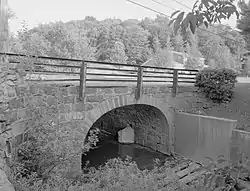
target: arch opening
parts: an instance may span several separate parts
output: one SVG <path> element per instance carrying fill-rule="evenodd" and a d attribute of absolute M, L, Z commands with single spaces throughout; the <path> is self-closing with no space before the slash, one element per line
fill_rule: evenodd
<path fill-rule="evenodd" d="M 127 156 L 131 157 L 137 164 L 139 168 L 146 168 L 146 166 L 152 166 L 154 159 L 158 158 L 163 161 L 169 153 L 169 126 L 168 121 L 164 114 L 156 107 L 144 104 L 133 104 L 116 108 L 104 114 L 98 119 L 97 119 L 89 130 L 85 140 L 86 143 L 90 134 L 91 130 L 99 130 L 98 138 L 99 140 L 96 147 L 88 152 L 87 154 L 82 156 L 82 165 L 84 166 L 88 160 L 90 166 L 97 167 L 105 163 L 108 159 L 117 158 L 124 158 Z M 134 144 L 118 143 L 118 132 L 129 126 L 134 130 Z"/>

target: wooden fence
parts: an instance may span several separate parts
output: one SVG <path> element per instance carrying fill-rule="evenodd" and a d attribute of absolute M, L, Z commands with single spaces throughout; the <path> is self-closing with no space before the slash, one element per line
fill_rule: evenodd
<path fill-rule="evenodd" d="M 194 84 L 196 75 L 198 71 L 196 70 L 180 69 L 166 68 L 162 67 L 144 66 L 116 63 L 83 60 L 77 59 L 57 58 L 53 57 L 35 56 L 31 56 L 9 53 L 0 53 L 0 55 L 5 56 L 8 58 L 9 63 L 17 64 L 24 63 L 28 74 L 26 80 L 47 83 L 51 82 L 62 83 L 79 83 L 80 87 L 80 98 L 84 96 L 85 87 L 95 85 L 100 86 L 104 85 L 115 86 L 124 86 L 129 84 L 133 84 L 137 86 L 137 90 L 136 94 L 138 99 L 140 97 L 143 84 L 144 85 L 156 84 L 163 85 L 167 84 L 173 88 L 173 95 L 176 95 L 177 91 L 178 85 Z"/>

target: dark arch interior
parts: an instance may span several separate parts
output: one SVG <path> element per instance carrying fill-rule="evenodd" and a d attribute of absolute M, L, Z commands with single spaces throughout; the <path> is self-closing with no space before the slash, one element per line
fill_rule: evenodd
<path fill-rule="evenodd" d="M 154 107 L 149 105 L 139 104 L 134 105 L 130 105 L 117 108 L 110 111 L 101 116 L 92 126 L 89 131 L 86 137 L 85 142 L 87 142 L 91 130 L 97 129 L 99 130 L 97 148 L 91 150 L 85 155 L 83 155 L 82 160 L 83 165 L 88 161 L 94 163 L 92 166 L 96 167 L 100 165 L 105 161 L 109 159 L 118 157 L 122 158 L 126 156 L 134 157 L 140 158 L 140 155 L 145 157 L 137 160 L 144 160 L 146 156 L 146 152 L 153 154 L 153 150 L 151 149 L 142 148 L 139 143 L 139 139 L 150 137 L 150 133 L 146 134 L 147 131 L 159 132 L 159 135 L 152 135 L 151 138 L 155 139 L 159 136 L 164 133 L 168 134 L 168 123 L 166 118 L 162 112 L 158 109 Z M 122 144 L 118 143 L 118 132 L 126 127 L 131 126 L 135 132 L 135 140 L 136 144 Z M 160 157 L 160 153 L 154 151 L 154 155 Z M 149 146 L 145 145 L 142 147 L 151 147 Z"/>

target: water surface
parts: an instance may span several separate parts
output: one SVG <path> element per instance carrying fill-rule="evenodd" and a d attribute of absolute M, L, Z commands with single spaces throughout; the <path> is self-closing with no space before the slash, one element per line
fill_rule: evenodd
<path fill-rule="evenodd" d="M 156 158 L 157 158 L 162 161 L 164 161 L 168 156 L 159 152 L 153 150 L 139 145 L 137 144 L 122 144 L 117 141 L 105 141 L 100 144 L 97 148 L 90 150 L 87 154 L 82 156 L 82 163 L 85 164 L 88 160 L 89 162 L 89 166 L 92 167 L 99 167 L 99 166 L 104 164 L 110 159 L 116 158 L 118 157 L 124 159 L 128 156 L 132 158 L 133 161 L 135 161 L 140 169 L 145 169 L 145 168 L 149 169 L 152 168 L 153 163 Z"/>

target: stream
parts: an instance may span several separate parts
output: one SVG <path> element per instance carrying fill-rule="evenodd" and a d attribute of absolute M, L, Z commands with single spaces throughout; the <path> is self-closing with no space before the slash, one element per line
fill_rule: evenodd
<path fill-rule="evenodd" d="M 100 166 L 105 164 L 109 159 L 118 158 L 125 159 L 127 155 L 128 156 L 132 158 L 132 160 L 136 162 L 140 170 L 141 169 L 150 169 L 153 167 L 154 161 L 157 157 L 160 161 L 164 161 L 168 155 L 166 155 L 148 148 L 141 146 L 137 144 L 122 144 L 115 140 L 110 140 L 108 141 L 104 141 L 100 143 L 99 144 L 97 148 L 90 150 L 87 154 L 82 156 L 82 162 L 83 166 L 85 165 L 88 160 L 89 164 L 89 167 L 93 167 L 97 168 Z"/>

